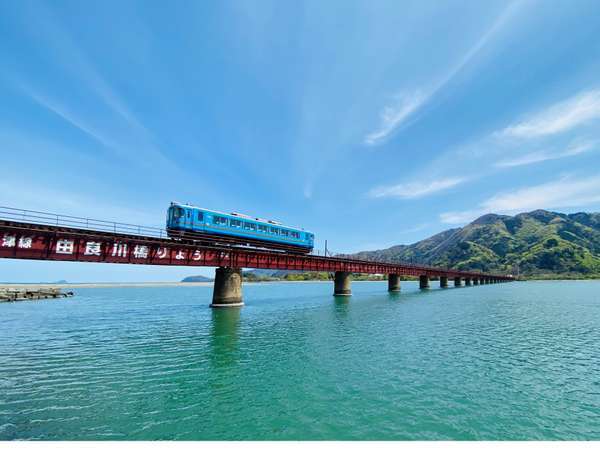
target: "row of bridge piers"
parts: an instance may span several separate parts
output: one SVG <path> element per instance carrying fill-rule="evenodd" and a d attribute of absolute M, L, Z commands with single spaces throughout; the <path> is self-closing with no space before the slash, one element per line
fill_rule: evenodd
<path fill-rule="evenodd" d="M 236 307 L 243 306 L 242 285 L 242 270 L 237 268 L 221 267 L 216 269 L 213 294 L 212 307 Z M 334 275 L 334 296 L 352 296 L 351 288 L 352 272 L 336 271 Z M 458 277 L 453 277 L 453 285 L 456 287 L 466 286 L 490 284 L 502 283 L 507 281 L 506 279 L 487 276 L 475 277 Z M 388 292 L 401 292 L 401 275 L 392 273 L 388 275 Z M 432 277 L 428 275 L 419 275 L 419 285 L 420 289 L 429 289 Z M 440 288 L 448 288 L 449 284 L 449 276 L 438 276 Z"/>

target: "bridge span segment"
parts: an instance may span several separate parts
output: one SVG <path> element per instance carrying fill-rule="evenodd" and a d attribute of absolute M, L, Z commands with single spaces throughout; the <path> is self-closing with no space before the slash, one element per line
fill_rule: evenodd
<path fill-rule="evenodd" d="M 63 224 L 37 223 L 30 221 L 0 220 L 0 258 L 128 264 L 195 266 L 217 267 L 216 272 L 212 307 L 243 306 L 241 268 L 253 268 L 334 273 L 334 295 L 351 296 L 351 279 L 353 273 L 388 274 L 388 289 L 391 293 L 400 291 L 400 277 L 418 277 L 420 288 L 429 289 L 431 279 L 439 279 L 441 287 L 448 287 L 448 278 L 454 278 L 454 286 L 460 286 L 463 279 L 466 286 L 514 281 L 511 276 L 462 271 L 411 264 L 395 264 L 346 258 L 284 253 L 276 251 L 237 247 L 218 247 L 201 245 L 160 236 L 124 231 L 115 226 L 113 230 L 97 230 L 79 226 L 67 226 Z"/>

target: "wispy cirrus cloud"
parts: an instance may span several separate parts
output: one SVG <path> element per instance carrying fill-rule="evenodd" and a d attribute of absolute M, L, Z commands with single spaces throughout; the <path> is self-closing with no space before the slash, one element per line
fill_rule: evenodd
<path fill-rule="evenodd" d="M 448 151 L 433 163 L 437 166 L 443 166 L 449 163 L 471 168 L 481 174 L 485 172 L 491 174 L 496 169 L 508 169 L 578 156 L 598 150 L 600 141 L 600 88 L 588 88 L 588 89 L 547 106 L 504 128 L 497 129 L 472 142 L 465 143 L 458 147 Z"/>
<path fill-rule="evenodd" d="M 468 50 L 452 65 L 433 82 L 420 88 L 410 90 L 394 95 L 391 100 L 381 111 L 379 126 L 373 131 L 367 134 L 364 139 L 364 144 L 371 146 L 382 144 L 394 133 L 398 131 L 410 119 L 441 90 L 466 66 L 471 62 L 474 58 L 488 43 L 496 32 L 504 26 L 520 5 L 520 2 L 512 1 L 503 11 L 492 24 Z"/>
<path fill-rule="evenodd" d="M 497 133 L 499 137 L 522 138 L 534 138 L 552 135 L 568 131 L 593 120 L 600 118 L 600 88 L 583 92 L 573 97 L 559 103 L 555 104 L 544 110 L 520 122 L 506 128 Z"/>
<path fill-rule="evenodd" d="M 33 35 L 42 37 L 46 45 L 54 50 L 55 62 L 65 67 L 65 74 L 75 86 L 84 92 L 87 100 L 85 104 L 67 95 L 60 95 L 54 86 L 46 89 L 40 88 L 30 81 L 33 77 L 29 74 L 15 72 L 7 76 L 18 88 L 40 105 L 58 116 L 119 155 L 149 165 L 160 165 L 175 170 L 182 170 L 162 147 L 152 132 L 138 119 L 124 100 L 111 86 L 100 73 L 93 62 L 56 16 L 53 10 L 45 5 L 41 4 L 35 6 L 35 15 L 23 25 Z M 131 153 L 131 148 L 136 148 L 137 152 L 145 154 L 143 159 Z M 93 105 L 93 109 L 88 106 Z"/>
<path fill-rule="evenodd" d="M 588 152 L 595 149 L 595 142 L 587 142 L 573 145 L 562 151 L 536 151 L 522 155 L 513 158 L 500 160 L 495 165 L 496 167 L 505 168 L 527 165 L 550 160 L 554 160 L 574 156 Z"/>
<path fill-rule="evenodd" d="M 404 199 L 411 199 L 418 198 L 434 194 L 454 187 L 468 180 L 466 178 L 452 177 L 422 182 L 416 182 L 404 183 L 388 186 L 383 186 L 373 189 L 369 192 L 369 196 L 375 198 L 394 197 Z"/>
<path fill-rule="evenodd" d="M 115 148 L 117 147 L 116 143 L 105 136 L 98 130 L 84 119 L 75 114 L 65 106 L 50 98 L 21 83 L 21 88 L 37 103 L 60 117 L 92 138 L 108 148 Z"/>
<path fill-rule="evenodd" d="M 508 192 L 497 194 L 482 202 L 478 209 L 462 211 L 447 212 L 440 214 L 440 219 L 443 223 L 454 224 L 459 224 L 468 222 L 483 214 L 490 213 L 516 213 L 539 209 L 578 207 L 600 203 L 600 176 L 595 176 L 578 179 L 571 176 L 565 176 L 557 180 Z"/>
<path fill-rule="evenodd" d="M 581 179 L 565 176 L 559 180 L 496 195 L 487 200 L 483 204 L 483 208 L 493 211 L 509 212 L 541 208 L 564 207 L 574 207 L 586 205 L 600 201 L 600 175 Z"/>
<path fill-rule="evenodd" d="M 428 99 L 429 96 L 418 90 L 410 93 L 397 94 L 394 98 L 392 103 L 384 107 L 380 117 L 380 124 L 378 128 L 366 136 L 364 142 L 368 145 L 375 145 L 382 142 L 415 111 Z"/>

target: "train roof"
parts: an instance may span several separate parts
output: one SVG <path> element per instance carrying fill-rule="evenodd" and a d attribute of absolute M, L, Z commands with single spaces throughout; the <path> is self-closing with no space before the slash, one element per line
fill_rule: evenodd
<path fill-rule="evenodd" d="M 236 212 L 226 213 L 227 212 L 218 211 L 187 204 L 172 201 L 170 206 L 177 206 L 186 207 L 209 212 L 214 213 L 221 214 L 227 216 L 234 217 L 238 217 L 243 219 L 247 219 L 267 224 L 280 226 L 286 228 L 312 233 L 312 232 L 301 227 L 296 227 L 283 224 L 279 222 L 267 219 L 259 218 L 250 216 Z"/>

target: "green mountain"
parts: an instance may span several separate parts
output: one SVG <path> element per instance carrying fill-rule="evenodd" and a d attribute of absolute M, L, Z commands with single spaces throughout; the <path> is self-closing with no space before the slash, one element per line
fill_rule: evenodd
<path fill-rule="evenodd" d="M 367 251 L 358 253 L 351 256 L 370 260 L 394 262 L 407 262 L 448 267 L 463 270 L 476 270 L 517 274 L 528 276 L 548 276 L 555 275 L 579 277 L 600 277 L 600 213 L 586 213 L 564 214 L 542 210 L 537 210 L 512 216 L 488 214 L 481 217 L 466 226 L 445 231 L 411 245 L 399 245 L 383 250 Z"/>
<path fill-rule="evenodd" d="M 210 278 L 205 276 L 199 275 L 195 275 L 197 276 L 188 276 L 181 280 L 181 282 L 208 282 L 213 281 L 213 278 Z"/>

